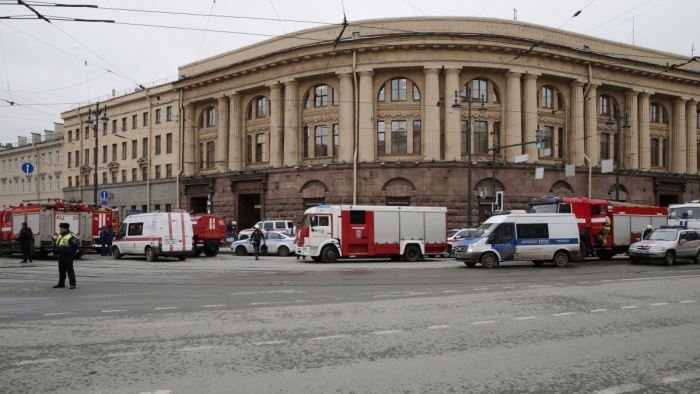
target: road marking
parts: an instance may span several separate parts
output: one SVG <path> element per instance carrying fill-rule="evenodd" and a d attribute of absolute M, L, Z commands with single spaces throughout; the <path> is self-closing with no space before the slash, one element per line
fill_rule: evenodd
<path fill-rule="evenodd" d="M 270 303 L 268 302 L 259 302 L 255 303 L 250 303 L 250 305 L 266 305 Z"/>
<path fill-rule="evenodd" d="M 61 315 L 65 315 L 72 314 L 69 312 L 60 312 L 56 313 L 45 313 L 44 316 L 50 316 Z"/>
<path fill-rule="evenodd" d="M 436 326 L 431 326 L 427 327 L 428 330 L 432 330 L 441 329 L 449 328 L 452 326 L 448 325 L 434 325 Z"/>
<path fill-rule="evenodd" d="M 604 283 L 611 282 L 614 280 L 600 280 L 600 283 Z"/>
<path fill-rule="evenodd" d="M 225 307 L 228 305 L 220 304 L 216 304 L 212 305 L 204 305 L 205 308 L 210 308 L 221 307 Z"/>
<path fill-rule="evenodd" d="M 455 293 L 459 292 L 459 290 L 444 290 L 443 293 Z"/>
<path fill-rule="evenodd" d="M 476 321 L 478 322 L 473 322 L 470 324 L 475 325 L 481 325 L 495 323 L 495 321 Z"/>
<path fill-rule="evenodd" d="M 519 317 L 513 319 L 515 320 L 527 320 L 536 319 L 536 316 L 528 316 L 526 317 Z"/>
<path fill-rule="evenodd" d="M 277 274 L 277 272 L 264 272 L 264 274 Z"/>
<path fill-rule="evenodd" d="M 672 279 L 685 278 L 696 277 L 700 277 L 700 275 L 677 275 L 673 276 L 669 276 L 651 277 L 636 278 L 622 279 L 622 281 L 641 281 L 645 280 L 666 279 Z"/>
<path fill-rule="evenodd" d="M 582 284 L 587 284 L 591 282 L 586 281 L 582 281 L 577 283 Z"/>
<path fill-rule="evenodd" d="M 140 355 L 144 352 L 138 351 L 134 351 L 132 352 L 125 352 L 109 353 L 105 356 L 108 357 L 124 357 Z"/>
<path fill-rule="evenodd" d="M 680 303 L 693 303 L 696 301 L 694 300 L 684 300 L 682 301 L 678 302 Z"/>
<path fill-rule="evenodd" d="M 214 346 L 202 346 L 198 347 L 187 347 L 179 349 L 177 350 L 180 352 L 186 352 L 195 351 L 208 350 L 214 348 Z"/>
<path fill-rule="evenodd" d="M 488 290 L 488 288 L 476 288 L 472 290 L 476 291 L 479 291 Z"/>
<path fill-rule="evenodd" d="M 42 364 L 56 362 L 60 360 L 56 358 L 45 358 L 45 359 L 25 360 L 14 364 L 18 366 L 36 364 Z"/>
<path fill-rule="evenodd" d="M 502 287 L 502 289 L 511 289 L 516 287 L 514 286 L 506 286 Z"/>
<path fill-rule="evenodd" d="M 372 334 L 377 335 L 385 335 L 398 333 L 401 331 L 397 330 L 387 330 L 385 331 L 380 331 L 372 332 Z"/>
<path fill-rule="evenodd" d="M 7 318 L 11 316 L 5 315 L 0 315 L 0 318 Z"/>
<path fill-rule="evenodd" d="M 257 346 L 270 345 L 281 344 L 285 343 L 285 341 L 279 340 L 275 341 L 269 341 L 257 342 L 253 342 L 253 344 Z"/>
<path fill-rule="evenodd" d="M 311 300 L 294 300 L 294 303 L 311 302 Z"/>
<path fill-rule="evenodd" d="M 659 306 L 668 305 L 670 304 L 665 302 L 661 302 L 659 303 L 655 303 L 649 304 L 653 306 Z"/>
<path fill-rule="evenodd" d="M 169 394 L 173 392 L 170 390 L 157 390 L 154 392 L 141 392 L 138 394 Z"/>
<path fill-rule="evenodd" d="M 608 310 L 609 309 L 605 309 L 604 308 L 600 309 L 596 309 L 589 311 L 592 313 L 604 312 Z"/>
<path fill-rule="evenodd" d="M 619 394 L 631 392 L 639 390 L 645 388 L 645 386 L 640 384 L 635 383 L 626 384 L 617 386 L 610 387 L 602 390 L 596 391 L 597 394 Z"/>
<path fill-rule="evenodd" d="M 157 307 L 153 309 L 156 310 L 166 310 L 175 309 L 179 309 L 179 307 Z"/>
<path fill-rule="evenodd" d="M 620 308 L 622 309 L 635 309 L 640 308 L 640 306 L 630 305 L 632 306 L 626 306 Z"/>
<path fill-rule="evenodd" d="M 386 294 L 384 295 L 378 295 L 372 296 L 375 298 L 391 297 L 393 295 Z"/>
<path fill-rule="evenodd" d="M 416 292 L 412 293 L 409 293 L 409 295 L 423 295 L 428 293 L 425 292 Z"/>
<path fill-rule="evenodd" d="M 663 383 L 672 383 L 681 382 L 689 380 L 698 379 L 700 378 L 700 374 L 696 373 L 684 373 L 679 375 L 673 376 L 671 376 L 661 379 L 662 384 Z"/>
<path fill-rule="evenodd" d="M 124 312 L 127 310 L 103 310 L 100 312 L 105 313 L 111 313 L 120 312 Z"/>
<path fill-rule="evenodd" d="M 564 313 L 560 313 L 552 314 L 552 316 L 568 316 L 576 314 L 573 312 L 562 312 Z"/>
<path fill-rule="evenodd" d="M 341 334 L 337 335 L 325 336 L 323 336 L 311 338 L 312 341 L 331 340 L 335 339 L 339 339 L 345 337 L 345 335 Z"/>

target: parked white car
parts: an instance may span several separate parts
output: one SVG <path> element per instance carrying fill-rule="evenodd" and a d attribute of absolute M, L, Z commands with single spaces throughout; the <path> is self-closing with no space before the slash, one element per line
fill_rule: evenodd
<path fill-rule="evenodd" d="M 661 261 L 666 265 L 673 265 L 677 258 L 684 258 L 691 259 L 696 263 L 700 263 L 700 232 L 682 227 L 675 227 L 669 226 L 654 230 L 647 238 L 633 244 L 629 247 L 628 254 L 633 264 L 643 261 Z"/>
<path fill-rule="evenodd" d="M 281 256 L 288 256 L 296 251 L 295 238 L 286 234 L 277 232 L 264 232 L 265 243 L 268 248 L 268 254 L 277 254 Z M 249 239 L 236 241 L 232 244 L 231 248 L 237 255 L 242 256 L 253 253 L 253 246 Z"/>
<path fill-rule="evenodd" d="M 238 236 L 240 238 L 244 236 L 248 236 L 252 233 L 255 226 L 259 226 L 260 229 L 264 232 L 278 232 L 285 233 L 293 235 L 295 232 L 295 228 L 294 223 L 290 220 L 268 219 L 264 219 L 257 223 L 252 228 L 240 230 Z"/>

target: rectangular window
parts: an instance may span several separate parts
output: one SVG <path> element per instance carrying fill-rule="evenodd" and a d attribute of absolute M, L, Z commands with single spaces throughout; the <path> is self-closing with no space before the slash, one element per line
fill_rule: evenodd
<path fill-rule="evenodd" d="M 266 150 L 266 141 L 265 134 L 256 134 L 256 160 L 260 162 L 265 162 L 267 161 Z"/>
<path fill-rule="evenodd" d="M 90 129 L 89 127 L 86 127 L 85 132 L 85 139 L 89 139 L 89 135 Z"/>
<path fill-rule="evenodd" d="M 46 160 L 45 153 L 42 153 L 41 156 L 41 164 L 44 165 L 46 164 Z"/>
<path fill-rule="evenodd" d="M 132 118 L 132 129 L 137 129 L 138 125 L 138 119 L 137 115 L 133 115 Z"/>
<path fill-rule="evenodd" d="M 392 101 L 407 101 L 407 78 L 396 78 L 391 80 L 392 90 Z"/>
<path fill-rule="evenodd" d="M 155 155 L 160 155 L 161 153 L 161 136 L 159 135 L 155 137 L 155 144 L 154 148 L 155 152 Z"/>
<path fill-rule="evenodd" d="M 173 149 L 172 150 L 173 144 L 173 140 L 172 133 L 167 133 L 166 136 L 166 153 L 172 153 Z"/>
<path fill-rule="evenodd" d="M 326 125 L 319 125 L 315 127 L 315 147 L 314 151 L 315 157 L 323 157 L 328 156 L 328 129 Z"/>
<path fill-rule="evenodd" d="M 68 133 L 68 142 L 72 142 L 72 130 L 69 130 Z"/>
<path fill-rule="evenodd" d="M 136 159 L 137 157 L 137 147 L 138 141 L 136 140 L 132 140 L 132 158 Z"/>
<path fill-rule="evenodd" d="M 68 187 L 71 188 L 72 188 L 72 177 L 68 177 Z M 4 183 L 3 186 L 4 188 Z"/>
<path fill-rule="evenodd" d="M 252 137 L 253 136 L 249 135 L 246 137 L 247 143 L 247 149 L 246 158 L 248 163 L 251 163 L 253 159 L 252 156 L 252 148 L 253 150 L 252 141 Z"/>
<path fill-rule="evenodd" d="M 127 144 L 126 142 L 122 142 L 122 157 L 121 155 L 122 160 L 126 160 L 127 156 Z"/>
<path fill-rule="evenodd" d="M 173 108 L 172 106 L 168 106 L 167 108 L 166 106 L 166 121 L 172 121 L 173 119 Z"/>
<path fill-rule="evenodd" d="M 521 224 L 516 225 L 518 239 L 549 239 L 548 226 L 546 223 L 534 223 L 528 224 L 525 223 Z"/>
<path fill-rule="evenodd" d="M 144 112 L 143 115 L 143 126 L 148 126 L 149 120 L 149 114 L 148 112 Z"/>
<path fill-rule="evenodd" d="M 171 178 L 173 176 L 172 173 L 172 164 L 166 164 L 166 178 Z"/>
<path fill-rule="evenodd" d="M 160 179 L 161 177 L 161 167 L 160 165 L 156 165 L 155 168 L 155 179 Z"/>
<path fill-rule="evenodd" d="M 668 141 L 667 139 L 663 139 L 662 142 L 662 166 L 665 167 L 667 166 L 668 148 Z"/>
<path fill-rule="evenodd" d="M 132 182 L 134 182 L 138 181 L 137 174 L 137 170 L 138 169 L 134 168 L 132 170 Z"/>
<path fill-rule="evenodd" d="M 89 157 L 89 149 L 85 149 L 84 152 L 84 163 L 85 165 L 89 165 L 90 164 Z"/>
<path fill-rule="evenodd" d="M 553 108 L 553 91 L 551 88 L 547 87 L 543 87 L 541 91 L 542 93 L 541 103 L 543 108 Z"/>
<path fill-rule="evenodd" d="M 333 124 L 333 156 L 337 157 L 339 152 L 339 124 Z"/>
<path fill-rule="evenodd" d="M 102 184 L 107 184 L 107 172 L 103 172 L 102 175 Z"/>
<path fill-rule="evenodd" d="M 419 120 L 414 120 L 413 123 L 413 153 L 416 154 L 420 154 L 421 152 L 421 121 Z"/>
<path fill-rule="evenodd" d="M 600 149 L 601 159 L 607 160 L 610 159 L 610 134 L 608 133 L 601 133 L 601 144 Z"/>
<path fill-rule="evenodd" d="M 133 236 L 142 235 L 143 229 L 143 223 L 139 223 L 133 222 L 128 224 L 128 234 L 126 235 Z"/>
<path fill-rule="evenodd" d="M 117 120 L 115 119 L 116 120 L 112 120 L 112 133 L 116 133 L 117 131 Z"/>
<path fill-rule="evenodd" d="M 334 89 L 332 89 L 333 99 L 333 106 L 338 106 L 339 104 L 339 96 L 336 90 Z"/>
<path fill-rule="evenodd" d="M 79 177 L 77 174 L 75 177 L 75 187 L 76 187 L 80 186 L 79 181 Z"/>
<path fill-rule="evenodd" d="M 122 183 L 126 183 L 127 181 L 127 172 L 126 170 L 122 170 L 121 173 L 121 181 Z"/>
<path fill-rule="evenodd" d="M 161 123 L 161 109 L 156 109 L 155 114 L 155 123 L 157 124 Z"/>
<path fill-rule="evenodd" d="M 544 126 L 543 129 L 542 145 L 544 154 L 542 155 L 548 157 L 553 157 L 554 143 L 554 128 L 550 126 Z"/>
<path fill-rule="evenodd" d="M 41 190 L 44 191 L 46 191 L 46 178 L 42 177 L 41 179 L 42 183 L 41 181 L 42 186 Z"/>
<path fill-rule="evenodd" d="M 407 153 L 407 123 L 404 119 L 400 121 L 392 121 L 392 153 Z"/>
<path fill-rule="evenodd" d="M 259 118 L 266 117 L 267 113 L 267 98 L 263 97 L 257 100 L 256 111 L 256 118 Z"/>
<path fill-rule="evenodd" d="M 77 149 L 75 152 L 75 166 L 78 167 L 80 166 L 80 153 Z"/>
<path fill-rule="evenodd" d="M 378 122 L 377 123 L 377 155 L 381 155 L 385 154 L 385 123 L 384 121 L 380 121 Z"/>
<path fill-rule="evenodd" d="M 107 162 L 107 147 L 105 144 L 102 148 L 102 162 L 105 163 Z"/>
<path fill-rule="evenodd" d="M 651 149 L 651 165 L 654 166 L 659 166 L 659 150 L 660 148 L 659 143 L 659 139 L 657 138 L 652 138 L 650 147 Z"/>
<path fill-rule="evenodd" d="M 141 170 L 142 174 L 142 180 L 145 181 L 148 179 L 148 167 L 144 166 Z"/>
<path fill-rule="evenodd" d="M 349 213 L 349 224 L 352 225 L 361 225 L 366 224 L 366 211 L 352 210 Z"/>
<path fill-rule="evenodd" d="M 165 204 L 165 211 L 167 212 L 171 212 L 172 210 L 172 205 L 170 204 Z"/>
<path fill-rule="evenodd" d="M 148 157 L 148 138 L 143 138 L 142 141 L 142 157 Z"/>
<path fill-rule="evenodd" d="M 487 122 L 483 121 L 475 121 L 473 126 L 474 142 L 474 153 L 486 153 L 488 149 L 488 126 Z"/>
<path fill-rule="evenodd" d="M 651 104 L 650 108 L 650 112 L 651 122 L 656 123 L 660 123 L 659 116 L 659 110 L 660 108 L 658 104 Z"/>
<path fill-rule="evenodd" d="M 305 158 L 309 158 L 310 152 L 311 136 L 310 132 L 310 128 L 309 126 L 305 126 L 303 132 L 303 157 Z"/>
<path fill-rule="evenodd" d="M 461 121 L 461 153 L 464 154 L 468 154 L 468 149 L 469 145 L 471 142 L 469 136 L 470 138 L 468 131 L 468 122 L 463 120 L 464 121 Z"/>
<path fill-rule="evenodd" d="M 122 119 L 122 131 L 126 131 L 127 129 L 127 118 L 125 117 L 123 118 Z"/>
<path fill-rule="evenodd" d="M 69 151 L 67 155 L 68 161 L 67 165 L 69 169 L 70 167 L 71 169 L 72 159 L 72 153 L 70 152 Z M 3 162 L 3 171 L 5 171 L 4 160 Z"/>
<path fill-rule="evenodd" d="M 113 144 L 112 145 L 112 160 L 113 162 L 117 160 L 117 144 L 115 143 Z"/>
<path fill-rule="evenodd" d="M 207 168 L 213 168 L 215 165 L 215 159 L 216 161 L 215 152 L 215 143 L 214 141 L 210 141 L 206 143 L 207 151 L 206 153 L 207 157 Z"/>
<path fill-rule="evenodd" d="M 199 167 L 197 168 L 204 168 L 205 162 L 205 158 L 204 143 L 200 143 L 199 146 Z"/>
<path fill-rule="evenodd" d="M 320 85 L 315 88 L 315 107 L 326 107 L 328 104 L 328 86 L 326 85 Z"/>
<path fill-rule="evenodd" d="M 52 163 L 52 152 L 48 152 L 48 164 L 51 165 Z M 58 161 L 58 158 L 57 159 Z"/>
<path fill-rule="evenodd" d="M 117 182 L 117 171 L 111 171 L 111 180 L 112 184 L 116 184 Z"/>
<path fill-rule="evenodd" d="M 495 147 L 500 145 L 500 122 L 494 122 L 493 125 L 493 141 L 494 147 Z"/>
<path fill-rule="evenodd" d="M 83 179 L 83 186 L 88 187 L 90 184 L 89 179 L 90 181 L 90 176 L 86 174 Z"/>
<path fill-rule="evenodd" d="M 697 144 L 696 157 L 697 169 L 700 170 L 700 143 Z"/>
<path fill-rule="evenodd" d="M 558 154 L 557 157 L 562 158 L 564 157 L 564 143 L 563 139 L 564 133 L 563 128 L 559 128 L 557 136 L 558 140 L 557 149 Z"/>

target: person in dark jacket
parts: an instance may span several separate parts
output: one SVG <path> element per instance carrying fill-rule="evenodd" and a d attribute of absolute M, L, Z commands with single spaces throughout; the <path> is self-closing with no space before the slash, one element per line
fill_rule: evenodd
<path fill-rule="evenodd" d="M 65 280 L 67 274 L 71 290 L 76 288 L 76 280 L 73 265 L 74 255 L 78 248 L 78 240 L 76 236 L 70 232 L 68 223 L 60 223 L 59 226 L 60 233 L 58 236 L 54 236 L 56 243 L 56 252 L 58 256 L 59 282 L 52 288 L 65 288 Z"/>
<path fill-rule="evenodd" d="M 100 231 L 99 235 L 101 246 L 101 256 L 112 256 L 112 241 L 114 237 L 114 231 L 111 224 L 106 226 Z"/>
<path fill-rule="evenodd" d="M 254 225 L 254 230 L 250 237 L 250 241 L 249 241 L 252 245 L 254 250 L 255 260 L 259 260 L 260 247 L 261 243 L 265 244 L 264 234 L 263 234 L 258 225 Z"/>
<path fill-rule="evenodd" d="M 22 253 L 23 259 L 20 263 L 33 262 L 32 257 L 32 252 L 33 234 L 32 229 L 28 227 L 27 222 L 22 223 L 22 227 L 19 233 L 19 238 L 20 248 Z"/>

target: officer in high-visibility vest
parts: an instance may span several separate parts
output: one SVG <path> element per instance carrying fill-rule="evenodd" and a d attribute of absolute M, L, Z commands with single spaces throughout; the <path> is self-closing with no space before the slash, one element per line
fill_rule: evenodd
<path fill-rule="evenodd" d="M 54 237 L 56 244 L 56 252 L 58 256 L 59 282 L 52 288 L 65 288 L 65 280 L 67 275 L 69 279 L 70 289 L 76 289 L 76 281 L 73 264 L 74 255 L 78 248 L 78 241 L 76 236 L 69 231 L 69 223 L 60 223 L 59 226 L 60 235 Z"/>

